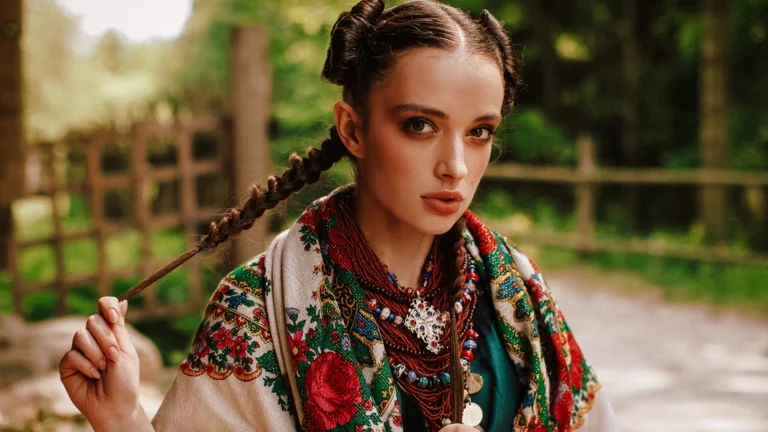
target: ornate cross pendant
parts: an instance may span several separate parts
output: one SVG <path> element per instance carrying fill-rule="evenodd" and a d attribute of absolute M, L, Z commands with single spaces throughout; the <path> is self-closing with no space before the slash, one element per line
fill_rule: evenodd
<path fill-rule="evenodd" d="M 442 335 L 446 322 L 442 314 L 424 300 L 417 297 L 411 303 L 408 314 L 405 319 L 405 325 L 411 331 L 421 340 L 426 343 L 428 351 L 437 354 L 444 347 L 438 341 Z"/>

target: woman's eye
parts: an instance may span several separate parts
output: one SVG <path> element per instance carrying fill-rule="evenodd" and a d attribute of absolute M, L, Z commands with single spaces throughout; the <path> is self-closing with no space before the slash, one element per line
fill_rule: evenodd
<path fill-rule="evenodd" d="M 481 128 L 476 128 L 474 129 L 470 132 L 472 136 L 478 138 L 482 140 L 487 140 L 491 139 L 495 131 L 492 129 L 488 127 L 479 127 Z"/>
<path fill-rule="evenodd" d="M 411 119 L 405 122 L 404 127 L 407 132 L 420 135 L 429 133 L 434 132 L 434 128 L 432 127 L 430 123 L 423 119 L 415 118 L 417 119 Z"/>

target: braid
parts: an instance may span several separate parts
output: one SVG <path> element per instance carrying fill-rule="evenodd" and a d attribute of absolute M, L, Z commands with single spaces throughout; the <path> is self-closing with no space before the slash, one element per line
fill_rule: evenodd
<path fill-rule="evenodd" d="M 445 288 L 449 294 L 451 299 L 448 305 L 452 305 L 458 300 L 462 293 L 463 289 L 465 276 L 463 273 L 465 262 L 465 253 L 464 249 L 465 241 L 463 233 L 466 227 L 466 221 L 462 215 L 450 230 L 443 235 L 441 239 L 441 249 L 447 253 L 443 262 L 444 266 L 443 270 L 445 277 L 446 284 Z"/>
<path fill-rule="evenodd" d="M 291 154 L 289 161 L 290 167 L 285 169 L 281 176 L 269 176 L 266 189 L 259 185 L 255 184 L 250 187 L 250 196 L 241 209 L 233 208 L 229 209 L 219 222 L 211 222 L 208 234 L 201 240 L 200 245 L 206 249 L 212 249 L 229 238 L 237 235 L 243 230 L 247 230 L 268 210 L 272 209 L 305 185 L 314 183 L 319 179 L 321 172 L 327 170 L 342 158 L 346 153 L 346 149 L 343 145 L 334 126 L 330 132 L 330 137 L 323 141 L 320 149 L 314 148 L 308 148 L 306 156 L 301 156 L 296 153 Z"/>
<path fill-rule="evenodd" d="M 120 301 L 131 297 L 173 270 L 204 249 L 213 249 L 230 238 L 249 228 L 268 210 L 272 209 L 307 184 L 316 183 L 322 172 L 327 170 L 348 153 L 339 136 L 335 126 L 330 129 L 330 137 L 324 140 L 320 148 L 309 148 L 305 157 L 294 153 L 289 158 L 290 167 L 285 169 L 281 176 L 269 176 L 266 189 L 256 183 L 250 187 L 250 197 L 241 208 L 229 208 L 219 222 L 211 222 L 208 234 L 203 237 L 198 245 L 138 284 L 122 296 Z"/>
<path fill-rule="evenodd" d="M 514 105 L 515 97 L 515 91 L 520 83 L 519 68 L 519 63 L 515 57 L 514 50 L 511 38 L 504 28 L 503 24 L 494 17 L 488 10 L 484 10 L 481 15 L 479 22 L 486 30 L 496 43 L 499 53 L 502 69 L 504 73 L 504 83 L 505 89 L 504 102 L 502 108 L 502 113 L 506 114 L 511 110 Z"/>

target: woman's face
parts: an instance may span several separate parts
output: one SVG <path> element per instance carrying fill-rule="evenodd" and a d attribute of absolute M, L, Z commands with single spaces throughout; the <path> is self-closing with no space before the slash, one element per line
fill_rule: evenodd
<path fill-rule="evenodd" d="M 490 159 L 494 131 L 500 124 L 504 90 L 502 73 L 498 65 L 488 57 L 459 52 L 425 48 L 409 51 L 397 60 L 383 79 L 372 88 L 369 98 L 367 127 L 360 140 L 360 156 L 358 160 L 358 180 L 363 191 L 372 195 L 372 201 L 380 205 L 382 211 L 426 234 L 442 234 L 448 231 L 469 206 Z"/>

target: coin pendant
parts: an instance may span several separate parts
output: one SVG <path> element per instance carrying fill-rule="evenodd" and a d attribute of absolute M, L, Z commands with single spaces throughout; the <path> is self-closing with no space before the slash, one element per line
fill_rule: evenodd
<path fill-rule="evenodd" d="M 468 387 L 468 391 L 470 395 L 478 393 L 481 389 L 484 383 L 482 376 L 476 373 L 470 373 L 467 382 Z"/>
<path fill-rule="evenodd" d="M 464 409 L 462 419 L 462 423 L 468 426 L 473 427 L 478 425 L 481 423 L 483 416 L 482 410 L 478 404 L 471 402 Z"/>

